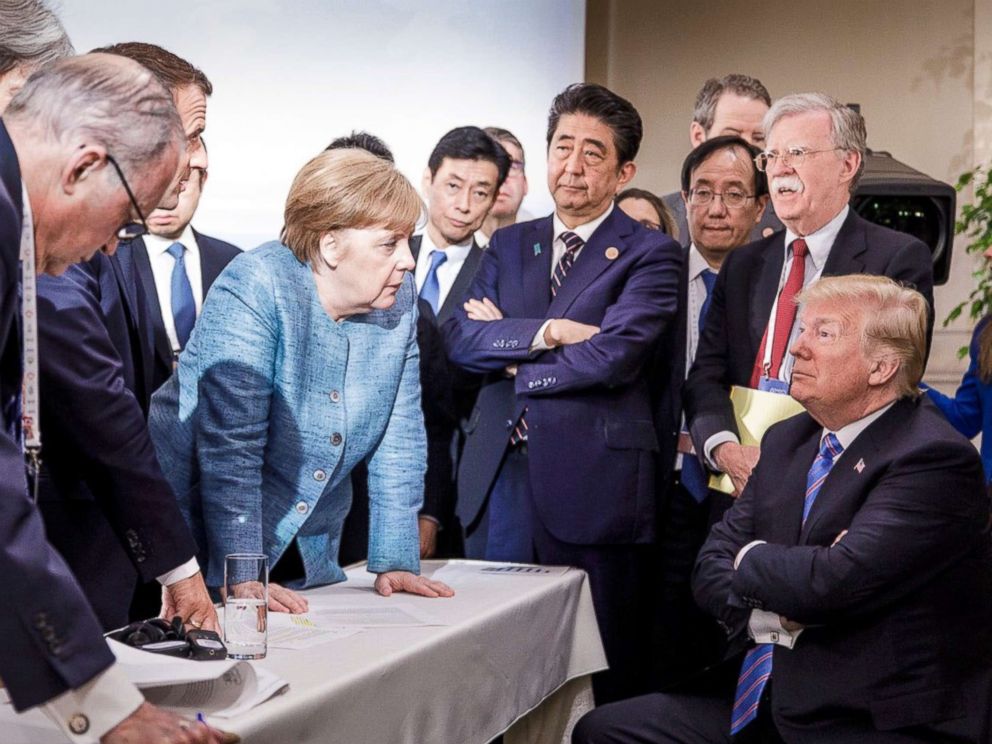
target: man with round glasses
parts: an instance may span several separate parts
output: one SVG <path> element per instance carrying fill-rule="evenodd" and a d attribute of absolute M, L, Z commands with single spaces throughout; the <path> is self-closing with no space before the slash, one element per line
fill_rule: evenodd
<path fill-rule="evenodd" d="M 866 128 L 861 114 L 822 93 L 792 94 L 777 101 L 765 116 L 766 148 L 754 161 L 767 177 L 771 202 L 786 229 L 732 253 L 714 286 L 712 305 L 693 366 L 685 385 L 685 407 L 693 442 L 711 469 L 729 474 L 738 496 L 759 456 L 758 448 L 741 446 L 728 392 L 733 385 L 787 393 L 795 357 L 788 351 L 798 332 L 794 296 L 822 276 L 858 273 L 886 275 L 921 291 L 930 306 L 928 341 L 932 330 L 933 284 L 930 252 L 924 243 L 909 235 L 869 223 L 850 209 L 849 201 L 864 167 Z"/>

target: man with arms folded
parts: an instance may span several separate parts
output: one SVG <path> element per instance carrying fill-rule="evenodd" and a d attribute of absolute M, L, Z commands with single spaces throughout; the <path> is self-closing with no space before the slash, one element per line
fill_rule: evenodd
<path fill-rule="evenodd" d="M 32 467 L 30 486 L 25 478 L 25 452 L 36 448 L 38 389 L 33 382 L 39 354 L 34 310 L 35 273 L 58 274 L 70 264 L 90 258 L 102 245 L 112 252 L 120 235 L 136 221 L 139 211 L 151 209 L 172 183 L 184 150 L 180 123 L 168 94 L 138 64 L 104 55 L 89 55 L 55 63 L 30 78 L 6 110 L 0 128 L 0 329 L 0 572 L 8 599 L 0 620 L 6 650 L 0 656 L 0 672 L 17 710 L 45 703 L 47 712 L 72 742 L 116 742 L 139 741 L 191 742 L 224 741 L 222 734 L 199 723 L 190 723 L 146 703 L 120 670 L 100 633 L 99 624 L 68 567 L 46 540 L 42 521 L 29 492 L 37 475 Z M 136 162 L 142 165 L 130 195 L 121 177 L 124 170 L 137 174 Z M 113 117 L 99 117 L 100 111 L 113 111 Z"/>
<path fill-rule="evenodd" d="M 924 365 L 929 307 L 920 294 L 884 277 L 862 275 L 825 278 L 800 294 L 800 331 L 791 348 L 796 360 L 790 394 L 808 410 L 772 427 L 764 436 L 761 458 L 742 496 L 713 529 L 700 554 L 692 583 L 698 603 L 722 622 L 733 644 L 721 670 L 731 674 L 709 694 L 650 695 L 596 711 L 578 724 L 572 741 L 583 744 L 595 742 L 749 742 L 910 744 L 940 742 L 989 742 L 992 734 L 992 543 L 981 462 L 973 446 L 952 428 L 918 388 Z"/>
<path fill-rule="evenodd" d="M 464 304 L 442 328 L 452 362 L 487 376 L 466 428 L 467 440 L 459 472 L 458 513 L 468 531 L 486 536 L 485 558 L 577 566 L 587 571 L 610 670 L 593 681 L 598 701 L 621 699 L 644 688 L 649 659 L 642 647 L 648 633 L 653 576 L 648 556 L 655 529 L 654 465 L 658 444 L 652 411 L 650 363 L 663 330 L 675 313 L 681 253 L 671 237 L 645 228 L 614 206 L 614 196 L 632 179 L 642 132 L 640 116 L 630 103 L 597 84 L 573 84 L 554 99 L 548 121 L 548 184 L 556 204 L 554 215 L 496 231 Z"/>
<path fill-rule="evenodd" d="M 822 276 L 862 273 L 888 276 L 919 289 L 932 309 L 932 263 L 929 248 L 915 237 L 869 223 L 852 211 L 849 202 L 865 163 L 866 131 L 862 115 L 824 94 L 794 94 L 778 100 L 764 119 L 768 148 L 757 159 L 758 166 L 767 174 L 772 202 L 786 229 L 735 251 L 727 258 L 717 280 L 696 357 L 685 384 L 684 400 L 689 429 L 696 449 L 711 468 L 729 474 L 739 495 L 758 456 L 758 447 L 741 447 L 729 394 L 732 385 L 787 393 L 794 359 L 789 347 L 798 334 L 794 297 Z"/>

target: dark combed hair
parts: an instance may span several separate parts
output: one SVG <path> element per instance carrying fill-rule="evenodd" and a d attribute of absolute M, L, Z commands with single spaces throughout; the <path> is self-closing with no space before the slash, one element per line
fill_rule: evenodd
<path fill-rule="evenodd" d="M 326 147 L 324 151 L 340 149 L 358 149 L 363 150 L 391 163 L 395 163 L 393 153 L 383 140 L 369 132 L 353 130 L 350 134 L 336 138 Z"/>
<path fill-rule="evenodd" d="M 168 90 L 173 91 L 192 85 L 200 89 L 206 97 L 212 95 L 213 89 L 212 85 L 204 73 L 187 61 L 157 45 L 141 42 L 125 42 L 96 49 L 92 52 L 120 55 L 132 59 L 151 71 Z"/>
<path fill-rule="evenodd" d="M 754 158 L 760 153 L 759 149 L 737 135 L 721 135 L 704 141 L 690 152 L 684 160 L 681 173 L 681 183 L 682 191 L 688 193 L 691 186 L 691 179 L 693 171 L 711 155 L 721 150 L 728 149 L 733 150 L 737 149 L 743 150 L 748 154 L 755 185 L 754 196 L 761 196 L 768 193 L 767 175 L 757 169 Z"/>
<path fill-rule="evenodd" d="M 634 160 L 638 152 L 643 134 L 643 127 L 641 118 L 635 107 L 628 101 L 601 85 L 589 83 L 576 83 L 569 86 L 554 98 L 549 113 L 547 136 L 547 142 L 549 149 L 561 116 L 571 114 L 581 114 L 598 119 L 611 129 L 620 166 Z"/>
<path fill-rule="evenodd" d="M 450 130 L 440 139 L 429 157 L 428 165 L 432 178 L 436 175 L 445 158 L 468 160 L 479 160 L 491 162 L 497 166 L 498 175 L 495 187 L 498 191 L 507 177 L 511 164 L 511 159 L 505 148 L 482 129 L 475 126 L 465 126 Z"/>

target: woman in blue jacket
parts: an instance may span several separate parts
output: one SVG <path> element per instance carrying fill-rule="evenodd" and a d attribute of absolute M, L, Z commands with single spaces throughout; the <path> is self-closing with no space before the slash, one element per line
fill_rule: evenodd
<path fill-rule="evenodd" d="M 987 316 L 975 327 L 970 346 L 970 364 L 954 396 L 950 397 L 928 387 L 926 391 L 931 400 L 940 408 L 953 426 L 969 439 L 982 432 L 981 455 L 987 483 L 992 475 L 992 316 Z"/>
<path fill-rule="evenodd" d="M 303 611 L 306 601 L 290 590 L 341 581 L 345 576 L 337 560 L 342 525 L 351 503 L 349 472 L 361 461 L 367 462 L 370 504 L 369 571 L 379 574 L 374 585 L 381 594 L 409 591 L 429 596 L 450 595 L 448 587 L 419 576 L 418 520 L 426 463 L 426 441 L 420 403 L 415 287 L 410 272 L 415 266 L 407 241 L 422 207 L 412 185 L 389 163 L 359 150 L 338 150 L 319 154 L 297 174 L 287 200 L 282 242 L 271 242 L 235 258 L 214 284 L 172 379 L 154 396 L 149 420 L 158 456 L 196 538 L 208 587 L 222 585 L 225 554 L 251 552 L 267 554 L 271 568 L 270 610 Z"/>

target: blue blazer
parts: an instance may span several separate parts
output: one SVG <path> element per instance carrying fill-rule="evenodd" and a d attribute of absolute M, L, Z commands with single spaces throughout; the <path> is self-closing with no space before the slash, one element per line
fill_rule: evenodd
<path fill-rule="evenodd" d="M 981 380 L 978 369 L 979 359 L 979 350 L 978 339 L 983 330 L 992 320 L 992 316 L 986 316 L 975 328 L 970 345 L 970 363 L 954 396 L 948 396 L 925 385 L 927 394 L 957 430 L 969 439 L 975 437 L 980 431 L 983 435 L 981 446 L 981 455 L 986 481 L 992 480 L 992 384 Z"/>
<path fill-rule="evenodd" d="M 616 207 L 589 239 L 554 300 L 550 294 L 553 220 L 551 216 L 496 231 L 466 297 L 490 299 L 503 311 L 504 319 L 490 322 L 469 320 L 461 306 L 442 328 L 451 361 L 475 372 L 489 373 L 466 428 L 467 440 L 459 474 L 458 510 L 464 525 L 478 517 L 497 472 L 515 422 L 527 406 L 529 464 L 532 493 L 541 522 L 558 540 L 583 545 L 645 543 L 654 539 L 655 495 L 654 470 L 658 441 L 653 420 L 650 369 L 656 343 L 676 310 L 682 251 L 669 236 L 643 228 Z M 602 331 L 587 342 L 531 355 L 529 345 L 547 318 L 566 318 L 600 327 Z M 509 364 L 519 364 L 515 379 L 508 379 L 502 371 Z"/>
<path fill-rule="evenodd" d="M 70 569 L 47 541 L 40 513 L 28 495 L 24 460 L 20 442 L 14 435 L 17 408 L 13 401 L 22 383 L 19 256 L 22 222 L 22 185 L 16 153 L 4 127 L 0 121 L 0 578 L 6 595 L 0 616 L 0 633 L 5 647 L 0 655 L 0 673 L 17 711 L 35 706 L 88 681 L 112 664 L 113 656 L 102 637 L 99 625 Z"/>
<path fill-rule="evenodd" d="M 199 545 L 208 585 L 222 584 L 224 555 L 237 552 L 265 552 L 272 567 L 295 538 L 307 573 L 301 587 L 325 584 L 345 579 L 337 560 L 342 524 L 351 503 L 350 472 L 361 460 L 367 461 L 370 499 L 370 541 L 368 567 L 371 572 L 398 570 L 419 571 L 418 512 L 422 503 L 427 442 L 420 405 L 419 358 L 416 336 L 416 295 L 412 276 L 407 277 L 392 307 L 334 322 L 320 304 L 310 265 L 300 262 L 286 246 L 273 241 L 235 258 L 214 284 L 174 375 L 153 397 L 149 422 L 157 452 Z"/>

